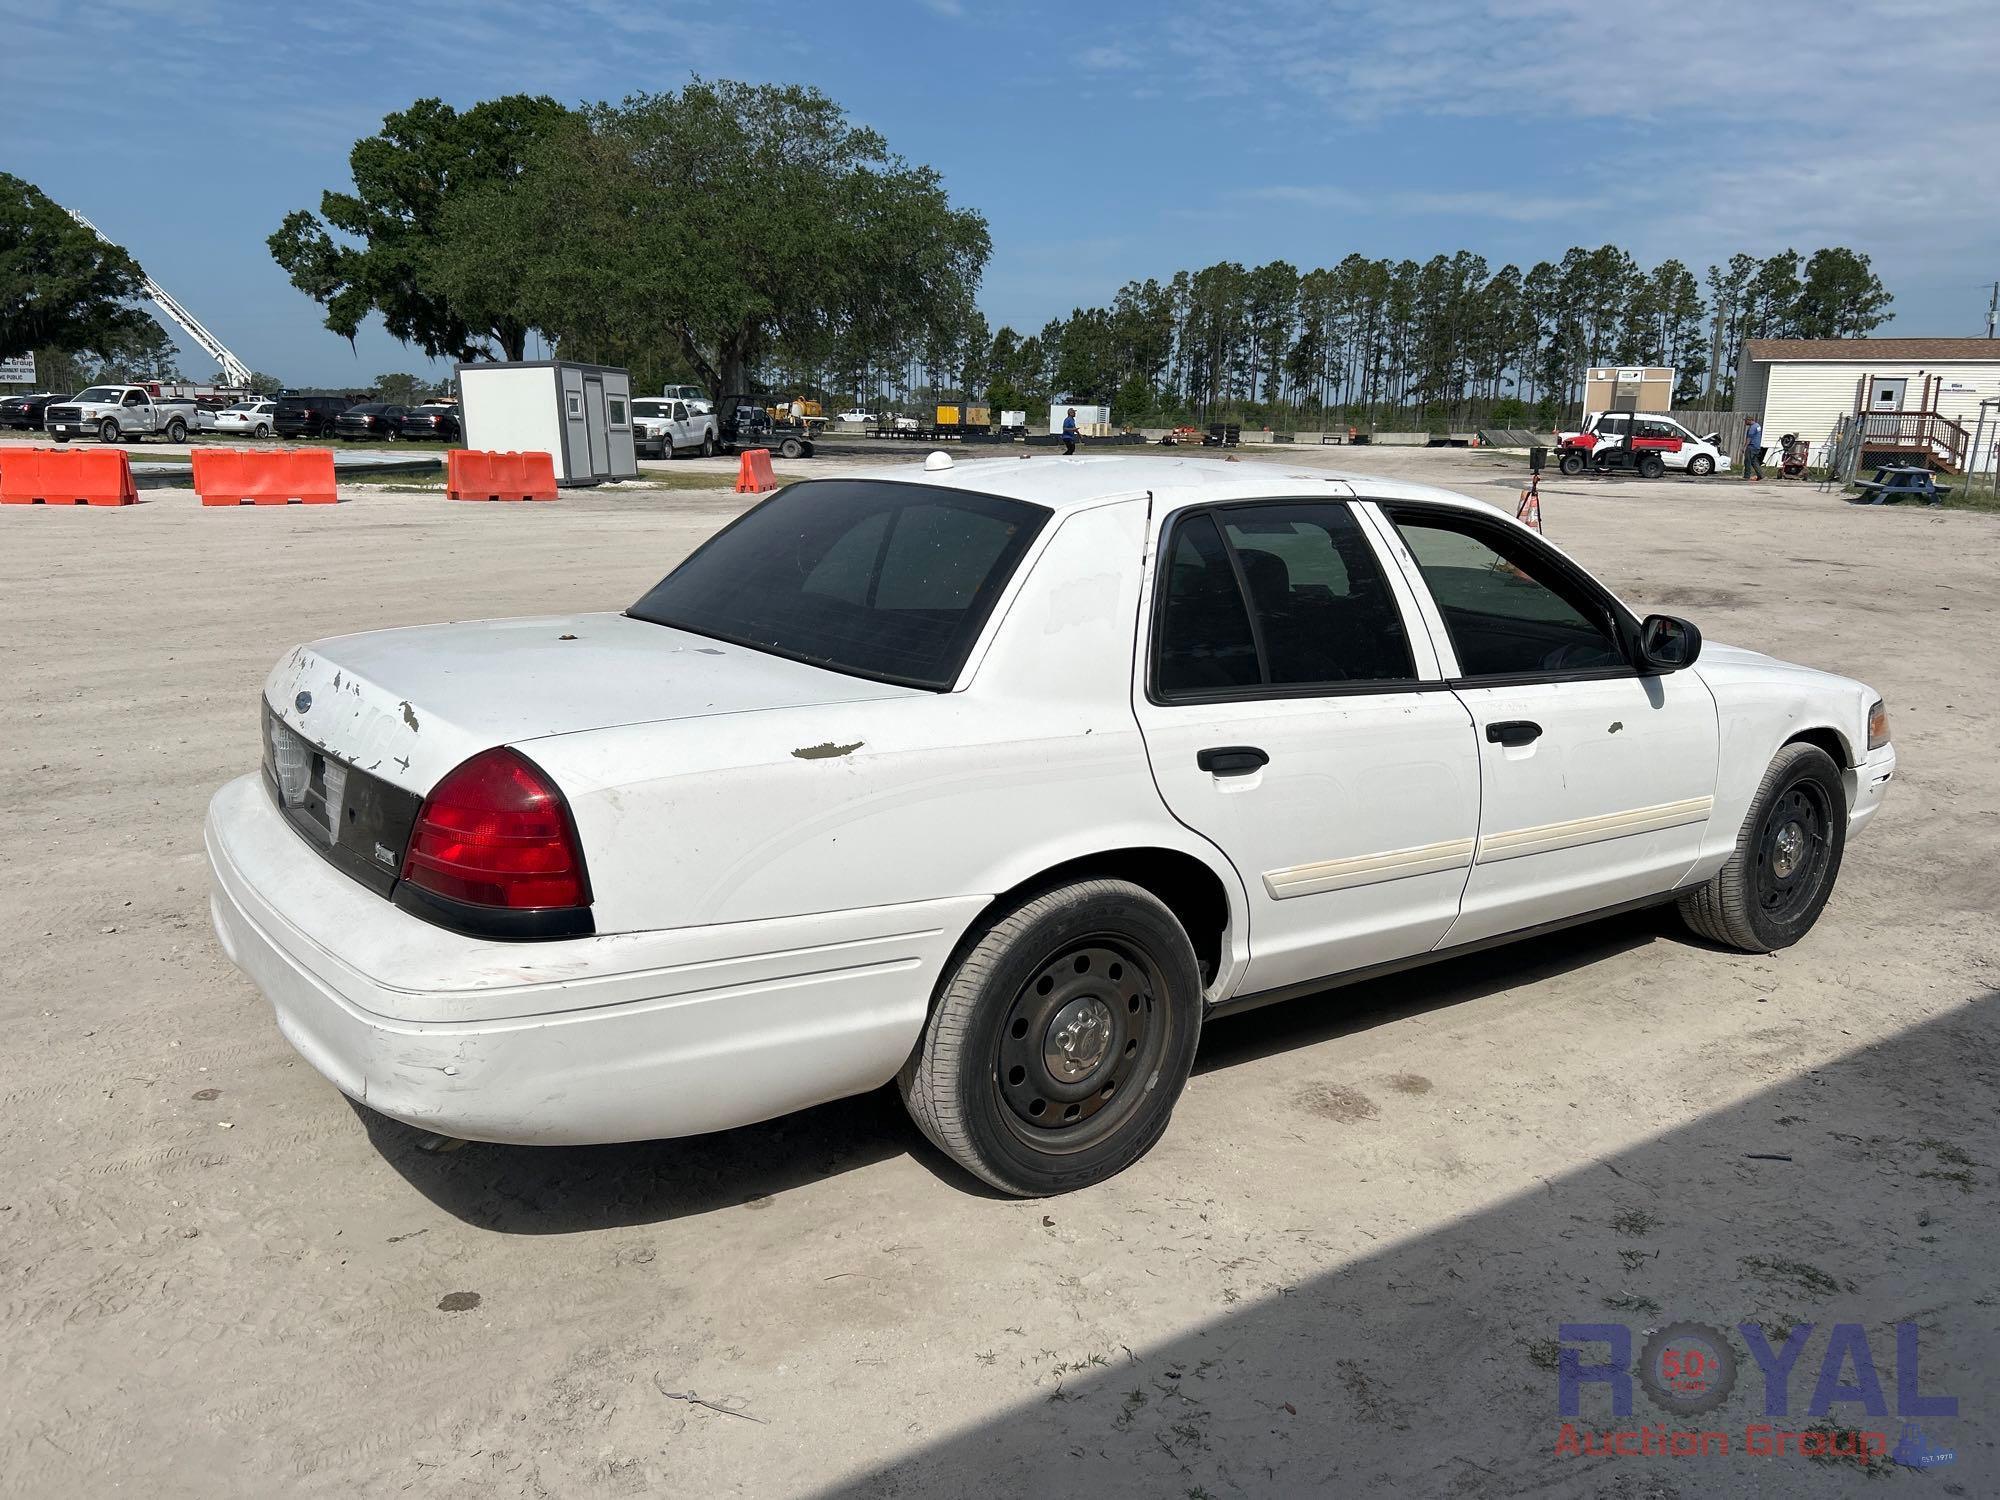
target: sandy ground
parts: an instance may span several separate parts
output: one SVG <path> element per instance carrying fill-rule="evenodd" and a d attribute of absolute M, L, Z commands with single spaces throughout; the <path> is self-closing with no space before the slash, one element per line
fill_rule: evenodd
<path fill-rule="evenodd" d="M 557 505 L 459 505 L 421 494 L 356 492 L 347 505 L 203 512 L 182 493 L 127 509 L 0 512 L 0 912 L 0 1013 L 13 1040 L 0 1067 L 0 1491 L 10 1495 L 1056 1495 L 1888 1493 L 1853 1464 L 1742 1455 L 1764 1388 L 1752 1364 L 1708 1425 L 1735 1438 L 1728 1458 L 1561 1456 L 1555 1344 L 1562 1323 L 1708 1324 L 1815 1322 L 1778 1427 L 1801 1429 L 1833 1323 L 1863 1325 L 1892 1414 L 1836 1406 L 1835 1424 L 1898 1434 L 1895 1323 L 1919 1329 L 1922 1391 L 1956 1395 L 1960 1414 L 1920 1424 L 1957 1462 L 1886 1484 L 1996 1494 L 1995 1355 L 2000 1352 L 1995 922 L 2000 851 L 2000 517 L 1851 506 L 1777 485 L 1571 481 L 1547 486 L 1547 529 L 1636 603 L 1692 615 L 1709 635 L 1865 677 L 1890 699 L 1904 774 L 1810 939 L 1776 959 L 1713 952 L 1655 913 L 1216 1023 L 1169 1135 L 1145 1162 L 1100 1189 L 1037 1204 L 993 1199 L 921 1143 L 888 1092 L 712 1138 L 590 1150 L 425 1149 L 418 1134 L 352 1107 L 293 1054 L 209 934 L 198 824 L 213 787 L 256 763 L 256 690 L 270 662 L 301 639 L 447 617 L 621 607 L 738 507 L 729 494 L 569 494 Z M 1521 470 L 1490 454 L 1283 454 L 1421 476 L 1511 505 Z M 1593 1387 L 1578 1423 L 1592 1432 L 1660 1421 L 1644 1397 L 1624 1422 Z"/>

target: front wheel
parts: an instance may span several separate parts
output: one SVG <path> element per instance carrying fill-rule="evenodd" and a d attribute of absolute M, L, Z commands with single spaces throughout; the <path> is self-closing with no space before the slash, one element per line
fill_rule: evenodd
<path fill-rule="evenodd" d="M 98 434 L 100 442 L 108 444 L 118 442 L 121 437 L 121 430 L 118 423 L 112 419 L 106 419 L 99 425 Z"/>
<path fill-rule="evenodd" d="M 921 1041 L 897 1080 L 907 1109 L 925 1135 L 967 1170 L 1004 1192 L 1031 1197 L 1070 1191 L 1110 1178 L 1146 1153 L 1163 1133 L 1193 1064 L 1202 1014 L 1202 985 L 1190 938 L 1169 909 L 1148 891 L 1122 880 L 1094 879 L 1049 889 L 994 921 L 947 972 Z"/>
<path fill-rule="evenodd" d="M 1715 468 L 1715 461 L 1706 454 L 1693 456 L 1688 465 L 1688 473 L 1694 477 L 1707 477 L 1713 473 Z"/>
<path fill-rule="evenodd" d="M 1842 861 L 1848 810 L 1839 769 L 1827 753 L 1813 744 L 1797 743 L 1784 747 L 1774 759 L 1753 800 L 1729 860 L 1712 880 L 1679 899 L 1681 917 L 1696 934 L 1741 951 L 1771 953 L 1796 943 L 1812 928 L 1833 890 Z"/>
<path fill-rule="evenodd" d="M 1580 452 L 1572 450 L 1564 452 L 1559 460 L 1558 466 L 1561 473 L 1566 476 L 1574 476 L 1583 472 L 1587 461 Z"/>

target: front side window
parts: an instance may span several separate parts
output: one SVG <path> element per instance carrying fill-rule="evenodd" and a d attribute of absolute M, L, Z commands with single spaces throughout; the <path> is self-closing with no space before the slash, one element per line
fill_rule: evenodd
<path fill-rule="evenodd" d="M 1618 641 L 1610 606 L 1523 538 L 1477 520 L 1387 508 L 1447 626 L 1462 677 L 1545 677 L 1563 673 L 1628 667 Z"/>
<path fill-rule="evenodd" d="M 829 479 L 792 484 L 712 538 L 628 610 L 630 616 L 854 675 L 941 691 L 952 687 L 992 609 L 1050 512 L 1024 502 L 903 482 Z"/>
<path fill-rule="evenodd" d="M 1191 516 L 1176 526 L 1168 553 L 1154 685 L 1166 696 L 1262 688 L 1301 691 L 1410 680 L 1416 675 L 1400 611 L 1378 560 L 1348 506 L 1321 502 L 1237 506 Z"/>

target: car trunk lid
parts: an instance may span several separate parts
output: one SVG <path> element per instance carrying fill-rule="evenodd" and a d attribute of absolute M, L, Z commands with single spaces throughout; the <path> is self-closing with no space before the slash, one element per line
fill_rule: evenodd
<path fill-rule="evenodd" d="M 267 679 L 265 698 L 271 713 L 303 737 L 310 749 L 409 792 L 424 794 L 449 770 L 482 749 L 623 724 L 907 696 L 924 691 L 852 676 L 667 627 L 609 613 L 452 623 L 333 638 L 296 648 Z"/>

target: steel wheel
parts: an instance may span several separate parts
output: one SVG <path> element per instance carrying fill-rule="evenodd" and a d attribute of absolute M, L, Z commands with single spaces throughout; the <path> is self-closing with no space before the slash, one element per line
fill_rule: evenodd
<path fill-rule="evenodd" d="M 1788 785 L 1766 817 L 1759 835 L 1752 885 L 1760 912 L 1777 921 L 1788 921 L 1815 902 L 1828 866 L 1830 812 L 1821 786 L 1815 781 L 1801 780 Z"/>
<path fill-rule="evenodd" d="M 1129 1086 L 1157 1068 L 1166 1033 L 1154 1023 L 1158 968 L 1131 943 L 1099 935 L 1067 945 L 1041 965 L 1035 978 L 1021 988 L 1001 1029 L 994 1076 L 1011 1128 L 1038 1151 L 1069 1152 L 1083 1149 L 1115 1131 L 1138 1103 L 1139 1091 Z"/>
<path fill-rule="evenodd" d="M 911 1116 L 928 1137 L 963 1166 L 1002 1191 L 1031 1196 L 1074 1190 L 1111 1176 L 1144 1155 L 1164 1130 L 1193 1063 L 1202 1017 L 1201 973 L 1185 928 L 1155 894 L 1121 879 L 1093 878 L 1046 889 L 967 936 L 969 944 L 944 974 L 924 1034 L 897 1079 Z"/>
<path fill-rule="evenodd" d="M 1847 822 L 1846 794 L 1839 767 L 1823 748 L 1797 741 L 1781 748 L 1766 772 L 1739 832 L 1732 855 L 1711 880 L 1682 894 L 1678 902 L 1683 919 L 1699 936 L 1747 952 L 1775 952 L 1799 941 L 1816 923 L 1835 886 L 1842 860 Z"/>

